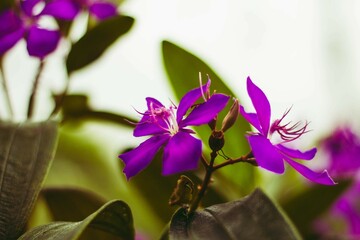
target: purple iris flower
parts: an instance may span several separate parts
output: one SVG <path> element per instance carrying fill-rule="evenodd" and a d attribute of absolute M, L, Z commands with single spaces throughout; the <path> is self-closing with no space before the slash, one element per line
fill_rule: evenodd
<path fill-rule="evenodd" d="M 353 177 L 354 173 L 360 169 L 360 137 L 348 126 L 343 126 L 335 129 L 335 131 L 321 142 L 320 146 L 328 157 L 329 161 L 328 169 L 331 175 L 337 178 L 344 178 Z"/>
<path fill-rule="evenodd" d="M 42 0 L 23 0 L 25 1 L 20 1 L 19 6 L 16 10 L 10 9 L 4 11 L 0 13 L 0 22 L 5 24 L 1 24 L 0 29 L 0 56 L 2 55 L 14 46 L 20 39 L 25 38 L 29 55 L 43 59 L 47 55 L 55 50 L 59 42 L 61 36 L 59 31 L 41 28 L 38 23 L 41 15 L 34 12 L 35 10 L 35 6 L 39 4 Z"/>
<path fill-rule="evenodd" d="M 125 162 L 125 167 L 123 171 L 126 175 L 128 179 L 135 175 L 148 166 L 160 148 L 164 147 L 162 175 L 169 175 L 197 168 L 202 152 L 202 142 L 198 139 L 191 136 L 194 132 L 190 129 L 185 128 L 188 126 L 197 126 L 206 124 L 212 120 L 226 105 L 230 97 L 222 94 L 214 94 L 203 103 L 198 105 L 185 117 L 186 113 L 205 92 L 209 92 L 210 80 L 208 83 L 198 88 L 192 90 L 183 96 L 178 107 L 174 105 L 167 108 L 157 100 L 151 97 L 146 98 L 148 108 L 134 130 L 134 137 L 153 135 L 151 137 L 139 145 L 138 147 L 119 156 Z"/>
<path fill-rule="evenodd" d="M 287 111 L 281 119 L 275 120 L 271 125 L 271 109 L 270 104 L 266 96 L 261 89 L 254 84 L 248 76 L 247 83 L 247 90 L 253 105 L 255 109 L 256 113 L 249 113 L 245 112 L 244 107 L 240 105 L 240 112 L 245 119 L 258 130 L 258 132 L 249 134 L 247 138 L 252 150 L 254 156 L 259 166 L 275 173 L 281 174 L 285 171 L 284 162 L 285 161 L 297 171 L 308 179 L 314 182 L 327 185 L 331 185 L 335 183 L 328 174 L 326 170 L 321 173 L 317 173 L 293 160 L 294 159 L 310 160 L 313 159 L 316 153 L 316 148 L 303 152 L 295 149 L 287 148 L 284 144 L 297 139 L 306 131 L 307 123 L 305 126 L 298 129 L 300 124 L 290 125 L 291 123 L 283 124 L 282 121 L 289 111 Z M 276 131 L 282 140 L 280 143 L 275 144 L 271 142 L 270 138 Z"/>
<path fill-rule="evenodd" d="M 95 17 L 99 20 L 104 20 L 108 18 L 112 17 L 118 14 L 116 5 L 108 1 L 104 0 L 50 0 L 42 12 L 42 14 L 47 14 L 59 19 L 66 20 L 72 20 L 79 14 L 81 10 L 85 10 L 89 12 L 89 14 Z"/>

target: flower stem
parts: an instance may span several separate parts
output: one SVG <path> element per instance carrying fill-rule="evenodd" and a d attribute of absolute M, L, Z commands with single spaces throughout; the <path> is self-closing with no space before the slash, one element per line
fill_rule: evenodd
<path fill-rule="evenodd" d="M 4 59 L 0 58 L 0 71 L 2 82 L 3 87 L 6 100 L 7 107 L 10 115 L 10 119 L 13 119 L 14 116 L 13 109 L 9 93 L 7 85 L 6 77 L 5 77 L 3 65 L 3 60 Z"/>
<path fill-rule="evenodd" d="M 213 151 L 211 154 L 211 159 L 209 163 L 205 168 L 206 172 L 205 176 L 199 191 L 191 205 L 188 211 L 188 214 L 192 214 L 198 207 L 204 195 L 211 180 L 211 177 L 214 170 L 213 166 L 214 164 L 215 158 L 217 157 L 217 153 Z M 202 159 L 203 163 L 205 161 L 206 163 L 206 161 L 202 156 L 203 161 Z"/>
<path fill-rule="evenodd" d="M 236 159 L 230 159 L 225 162 L 222 163 L 214 166 L 213 169 L 216 170 L 225 166 L 232 164 L 238 163 L 240 162 L 247 163 L 251 164 L 255 166 L 259 166 L 258 165 L 255 159 L 252 155 L 252 152 L 251 152 L 246 155 L 240 157 Z"/>
<path fill-rule="evenodd" d="M 253 156 L 252 152 L 250 152 L 246 155 L 240 157 L 236 159 L 230 159 L 227 161 L 220 164 L 214 166 L 214 162 L 216 157 L 218 155 L 216 151 L 211 152 L 211 159 L 209 163 L 207 161 L 204 156 L 201 156 L 201 161 L 205 167 L 206 173 L 203 181 L 199 191 L 191 205 L 188 211 L 188 215 L 192 214 L 198 207 L 201 201 L 201 200 L 204 196 L 208 186 L 211 180 L 212 173 L 218 169 L 228 165 L 233 164 L 240 162 L 244 162 L 249 163 L 255 166 L 259 166 Z"/>
<path fill-rule="evenodd" d="M 56 115 L 57 115 L 61 108 L 63 104 L 65 97 L 68 93 L 70 85 L 70 78 L 69 74 L 67 74 L 66 85 L 63 91 L 59 96 L 55 102 L 55 106 L 49 117 L 49 119 L 50 119 Z"/>
<path fill-rule="evenodd" d="M 31 119 L 33 116 L 34 108 L 35 106 L 35 102 L 38 90 L 39 82 L 41 74 L 43 71 L 45 63 L 43 60 L 41 60 L 34 80 L 33 87 L 29 100 L 27 116 L 27 119 Z"/>

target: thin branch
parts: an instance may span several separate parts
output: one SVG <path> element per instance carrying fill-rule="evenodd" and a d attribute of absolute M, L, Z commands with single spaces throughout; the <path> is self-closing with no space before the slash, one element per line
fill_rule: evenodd
<path fill-rule="evenodd" d="M 212 152 L 211 155 L 211 159 L 209 164 L 206 168 L 206 173 L 203 181 L 199 191 L 191 205 L 188 211 L 188 214 L 192 214 L 198 207 L 204 195 L 211 180 L 211 178 L 213 171 L 213 167 L 216 156 L 217 158 L 217 154 L 216 152 Z"/>
<path fill-rule="evenodd" d="M 44 68 L 45 63 L 42 58 L 40 61 L 40 64 L 34 80 L 33 87 L 30 98 L 29 99 L 28 110 L 27 115 L 27 119 L 32 119 L 34 110 L 36 97 L 37 95 L 38 89 L 41 73 L 42 73 Z"/>
<path fill-rule="evenodd" d="M 0 60 L 0 71 L 2 82 L 1 80 L 3 88 L 6 100 L 6 102 L 10 117 L 10 119 L 12 119 L 14 118 L 14 114 L 12 105 L 9 92 L 7 85 L 6 77 L 4 71 L 3 63 L 3 59 L 1 57 Z"/>

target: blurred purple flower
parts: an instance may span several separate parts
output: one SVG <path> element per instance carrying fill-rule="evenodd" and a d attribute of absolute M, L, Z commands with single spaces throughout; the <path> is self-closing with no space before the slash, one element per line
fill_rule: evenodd
<path fill-rule="evenodd" d="M 14 46 L 20 39 L 25 38 L 29 55 L 34 57 L 43 58 L 55 50 L 59 42 L 61 36 L 59 31 L 41 28 L 38 23 L 42 15 L 35 13 L 36 7 L 43 0 L 25 0 L 19 2 L 18 8 L 6 10 L 0 13 L 0 22 L 5 24 L 1 24 L 0 29 L 0 56 L 2 55 Z"/>
<path fill-rule="evenodd" d="M 94 16 L 99 20 L 104 20 L 108 18 L 112 17 L 118 14 L 116 5 L 108 1 L 104 0 L 53 0 L 48 2 L 48 3 L 42 12 L 42 14 L 47 14 L 63 20 L 73 20 L 80 12 L 82 10 L 88 11 L 90 15 Z"/>
<path fill-rule="evenodd" d="M 360 181 L 353 184 L 336 202 L 332 208 L 332 212 L 333 216 L 341 217 L 345 220 L 347 228 L 345 234 L 354 238 L 355 239 L 360 239 Z"/>
<path fill-rule="evenodd" d="M 303 152 L 296 149 L 292 149 L 284 146 L 284 144 L 293 141 L 297 139 L 306 132 L 307 123 L 302 127 L 299 128 L 300 122 L 293 125 L 289 123 L 283 124 L 282 121 L 289 111 L 286 112 L 280 119 L 276 120 L 270 125 L 271 115 L 271 109 L 269 101 L 263 91 L 254 84 L 248 76 L 247 83 L 247 90 L 253 105 L 255 109 L 256 113 L 249 113 L 245 112 L 244 107 L 240 105 L 240 112 L 245 119 L 259 131 L 256 133 L 252 133 L 247 136 L 250 145 L 254 156 L 259 166 L 275 173 L 280 174 L 284 173 L 284 160 L 297 171 L 308 179 L 314 182 L 327 185 L 331 185 L 335 184 L 334 182 L 328 174 L 326 170 L 321 173 L 316 173 L 292 159 L 312 160 L 316 153 L 316 148 Z M 282 140 L 280 143 L 275 144 L 270 141 L 270 138 L 276 131 Z"/>
<path fill-rule="evenodd" d="M 331 175 L 340 180 L 351 179 L 354 181 L 350 187 L 338 198 L 326 215 L 316 221 L 314 227 L 325 239 L 332 236 L 341 236 L 341 239 L 360 239 L 360 164 L 360 138 L 353 130 L 350 126 L 343 126 L 335 129 L 333 133 L 320 142 L 320 146 L 322 150 L 328 157 L 328 169 Z"/>
<path fill-rule="evenodd" d="M 350 188 L 345 191 L 336 201 L 328 212 L 319 219 L 314 222 L 314 227 L 315 231 L 319 233 L 322 239 L 360 239 L 360 180 L 358 176 L 357 178 Z"/>
<path fill-rule="evenodd" d="M 329 162 L 328 168 L 330 175 L 339 178 L 343 178 L 352 177 L 355 172 L 359 170 L 360 166 L 360 137 L 354 133 L 350 127 L 346 126 L 338 128 L 328 137 L 323 140 L 320 145 L 324 152 L 328 156 Z"/>
<path fill-rule="evenodd" d="M 202 144 L 200 140 L 195 138 L 191 135 L 193 131 L 185 127 L 190 126 L 197 126 L 206 124 L 210 121 L 225 107 L 229 97 L 222 94 L 214 94 L 202 104 L 198 105 L 184 118 L 185 115 L 188 111 L 210 86 L 210 82 L 198 88 L 192 90 L 183 96 L 178 107 L 174 105 L 167 108 L 157 100 L 151 97 L 146 98 L 148 108 L 134 130 L 134 136 L 137 137 L 151 135 L 153 136 L 142 143 L 136 148 L 118 156 L 125 162 L 125 167 L 123 171 L 128 179 L 135 175 L 148 166 L 160 148 L 164 146 L 162 175 L 169 175 L 197 168 L 202 151 Z"/>

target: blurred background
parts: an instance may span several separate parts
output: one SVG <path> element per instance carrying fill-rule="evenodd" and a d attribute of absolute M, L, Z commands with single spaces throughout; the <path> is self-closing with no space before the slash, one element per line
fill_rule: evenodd
<path fill-rule="evenodd" d="M 246 79 L 249 75 L 255 83 L 263 89 L 272 104 L 273 118 L 280 118 L 287 108 L 293 107 L 288 119 L 309 121 L 311 131 L 300 141 L 303 148 L 309 148 L 339 125 L 345 123 L 359 130 L 360 72 L 358 66 L 360 62 L 360 17 L 358 13 L 360 2 L 355 0 L 338 1 L 332 0 L 313 1 L 287 0 L 262 1 L 220 0 L 156 0 L 150 1 L 128 0 L 121 3 L 118 11 L 135 19 L 134 27 L 119 41 L 115 42 L 99 60 L 71 76 L 70 94 L 88 94 L 91 107 L 98 109 L 119 113 L 138 119 L 139 115 L 134 108 L 142 112 L 145 108 L 145 97 L 152 96 L 165 103 L 176 98 L 168 81 L 162 60 L 161 41 L 168 40 L 184 48 L 202 59 L 214 69 L 247 108 L 252 107 L 246 92 Z M 64 131 L 60 141 L 57 159 L 48 177 L 47 186 L 79 186 L 93 190 L 108 199 L 120 198 L 137 206 L 134 211 L 135 223 L 150 236 L 155 236 L 162 228 L 165 220 L 155 214 L 143 214 L 156 211 L 145 203 L 145 199 L 124 178 L 117 155 L 126 148 L 136 146 L 142 139 L 133 138 L 131 129 L 107 123 L 88 123 L 80 126 L 73 126 Z M 4 63 L 10 91 L 15 107 L 16 120 L 25 120 L 26 103 L 38 62 L 26 55 L 25 43 L 21 42 L 8 53 Z M 52 108 L 50 93 L 59 91 L 65 86 L 66 72 L 62 57 L 67 53 L 69 46 L 64 42 L 51 57 L 42 77 L 36 117 L 39 121 L 49 114 Z M 72 29 L 74 38 L 82 36 L 82 20 Z M 263 179 L 271 179 L 277 184 L 280 178 L 271 174 L 264 173 Z M 89 162 L 100 162 L 101 172 L 96 164 L 94 168 Z M 194 72 L 193 81 L 198 81 L 198 73 Z M 268 190 L 275 197 L 278 190 Z M 322 165 L 320 157 L 315 165 Z M 264 184 L 259 180 L 255 186 Z M 152 224 L 143 219 L 151 219 Z"/>

